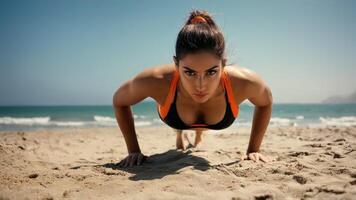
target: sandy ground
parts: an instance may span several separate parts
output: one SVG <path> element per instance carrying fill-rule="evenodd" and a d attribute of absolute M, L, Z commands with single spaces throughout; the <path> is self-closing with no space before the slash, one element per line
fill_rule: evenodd
<path fill-rule="evenodd" d="M 319 128 L 297 127 L 268 127 L 260 152 L 276 160 L 270 163 L 256 162 L 250 160 L 240 161 L 240 157 L 246 150 L 250 133 L 250 128 L 231 128 L 220 131 L 204 132 L 202 146 L 181 151 L 175 150 L 175 133 L 167 127 L 163 127 L 138 128 L 137 132 L 142 151 L 146 155 L 150 156 L 149 161 L 143 165 L 130 168 L 120 168 L 117 164 L 126 154 L 126 147 L 122 136 L 118 128 L 104 128 L 49 130 L 43 130 L 32 132 L 0 132 L 0 200 L 9 199 L 309 199 L 356 199 L 356 127 L 333 127 Z M 193 132 L 186 132 L 192 140 Z"/>

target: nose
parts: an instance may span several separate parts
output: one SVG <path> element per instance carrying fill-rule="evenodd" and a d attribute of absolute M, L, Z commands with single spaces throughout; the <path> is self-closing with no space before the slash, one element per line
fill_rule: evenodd
<path fill-rule="evenodd" d="M 195 85 L 196 85 L 196 88 L 197 92 L 204 92 L 205 90 L 206 85 L 206 81 L 204 75 L 201 75 L 197 77 Z"/>

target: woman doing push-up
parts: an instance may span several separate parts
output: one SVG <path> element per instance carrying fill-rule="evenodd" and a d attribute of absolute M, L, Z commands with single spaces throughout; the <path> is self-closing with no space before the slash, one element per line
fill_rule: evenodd
<path fill-rule="evenodd" d="M 226 65 L 225 45 L 224 36 L 208 12 L 196 10 L 191 12 L 189 18 L 181 29 L 176 40 L 175 53 L 172 64 L 167 64 L 149 68 L 141 72 L 118 88 L 113 97 L 113 104 L 116 118 L 127 145 L 128 155 L 119 164 L 124 167 L 138 165 L 145 161 L 146 156 L 141 152 L 136 135 L 132 113 L 130 106 L 150 97 L 156 101 L 159 118 L 177 132 L 176 144 L 178 149 L 185 149 L 182 130 L 196 130 L 196 139 L 193 146 L 197 146 L 201 140 L 202 131 L 209 129 L 217 130 L 229 127 L 239 115 L 239 105 L 247 98 L 255 107 L 249 144 L 246 153 L 240 159 L 250 159 L 256 161 L 261 160 L 267 163 L 270 159 L 260 153 L 260 146 L 271 116 L 273 100 L 271 90 L 259 75 L 245 67 Z"/>

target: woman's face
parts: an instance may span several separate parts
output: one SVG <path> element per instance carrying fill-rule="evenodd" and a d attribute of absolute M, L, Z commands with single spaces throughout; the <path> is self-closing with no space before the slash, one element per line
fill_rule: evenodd
<path fill-rule="evenodd" d="M 180 76 L 181 83 L 184 89 L 196 103 L 204 103 L 216 94 L 220 83 L 220 79 L 223 67 L 222 64 L 222 60 L 217 58 L 216 56 L 208 52 L 200 52 L 202 53 L 190 54 L 183 57 L 178 63 L 178 68 Z M 174 59 L 175 63 L 177 64 L 176 60 Z"/>

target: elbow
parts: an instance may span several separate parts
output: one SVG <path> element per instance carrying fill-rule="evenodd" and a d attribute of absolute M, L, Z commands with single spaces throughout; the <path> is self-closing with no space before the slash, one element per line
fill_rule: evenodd
<path fill-rule="evenodd" d="M 270 88 L 267 88 L 268 97 L 269 101 L 269 105 L 272 105 L 273 103 L 273 96 Z"/>
<path fill-rule="evenodd" d="M 118 88 L 115 92 L 112 97 L 112 103 L 114 107 L 130 106 L 131 105 L 130 94 L 130 88 L 128 84 L 124 84 Z"/>
<path fill-rule="evenodd" d="M 120 102 L 121 97 L 120 99 L 121 93 L 121 86 L 120 88 L 116 90 L 112 97 L 112 105 L 115 107 L 121 106 L 122 104 L 121 100 Z"/>
<path fill-rule="evenodd" d="M 118 95 L 118 91 L 119 90 L 115 91 L 112 97 L 112 104 L 114 107 L 118 106 L 118 101 L 117 103 Z"/>
<path fill-rule="evenodd" d="M 265 94 L 267 94 L 263 96 L 265 96 L 263 103 L 262 103 L 256 107 L 272 107 L 273 105 L 273 98 L 271 90 L 267 87 L 265 91 Z"/>

